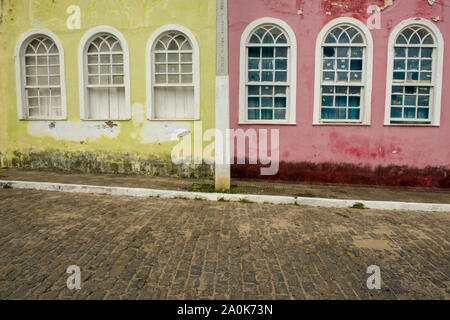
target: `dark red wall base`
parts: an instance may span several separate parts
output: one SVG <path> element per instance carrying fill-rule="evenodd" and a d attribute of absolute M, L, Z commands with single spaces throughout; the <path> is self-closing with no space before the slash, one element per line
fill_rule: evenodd
<path fill-rule="evenodd" d="M 236 164 L 231 166 L 231 178 L 261 179 L 267 180 L 290 181 L 309 183 L 326 183 L 352 185 L 396 186 L 422 188 L 441 188 L 450 189 L 450 169 L 443 167 L 429 167 L 422 169 L 391 165 L 386 167 L 379 166 L 374 168 L 369 166 L 356 165 L 345 163 L 340 164 L 330 163 L 323 163 L 319 164 L 306 162 L 294 163 L 281 162 L 279 165 L 279 173 L 273 176 L 261 176 L 260 171 L 262 165 L 238 165 Z"/>

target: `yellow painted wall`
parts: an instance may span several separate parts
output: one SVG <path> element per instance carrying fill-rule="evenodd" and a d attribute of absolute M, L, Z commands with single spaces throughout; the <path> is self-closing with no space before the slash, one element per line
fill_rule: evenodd
<path fill-rule="evenodd" d="M 2 10 L 0 27 L 0 151 L 8 153 L 27 150 L 46 151 L 81 152 L 86 151 L 104 154 L 117 154 L 126 153 L 167 159 L 177 141 L 152 141 L 151 136 L 159 132 L 164 123 L 146 120 L 145 50 L 149 38 L 156 29 L 167 24 L 178 24 L 187 28 L 196 36 L 200 49 L 201 73 L 201 120 L 204 131 L 214 127 L 215 119 L 215 67 L 216 47 L 215 0 L 35 0 L 0 0 Z M 78 57 L 78 47 L 82 37 L 89 29 L 102 25 L 114 27 L 123 34 L 129 46 L 131 91 L 132 121 L 115 122 L 120 130 L 116 137 L 101 136 L 94 134 L 79 142 L 76 133 L 73 138 L 70 133 L 82 129 L 87 122 L 80 120 Z M 50 129 L 41 130 L 47 123 L 36 124 L 31 121 L 19 121 L 17 116 L 16 83 L 14 52 L 16 44 L 22 34 L 34 28 L 46 28 L 56 34 L 64 47 L 68 117 L 68 121 L 56 122 L 56 131 L 50 134 Z M 70 5 L 78 5 L 81 9 L 81 30 L 69 30 L 65 24 L 69 16 L 66 11 Z M 59 129 L 66 133 L 64 140 L 54 134 Z M 192 133 L 194 122 L 188 122 Z"/>

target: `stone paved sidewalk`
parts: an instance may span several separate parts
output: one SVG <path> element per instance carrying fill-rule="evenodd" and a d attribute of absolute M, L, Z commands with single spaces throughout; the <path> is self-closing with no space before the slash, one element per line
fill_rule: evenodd
<path fill-rule="evenodd" d="M 449 234 L 450 219 L 447 213 L 394 212 L 350 209 L 328 209 L 292 206 L 122 197 L 6 189 L 0 191 L 0 299 L 450 299 Z M 66 288 L 66 268 L 71 265 L 81 266 L 82 290 L 73 292 Z M 366 268 L 374 264 L 381 268 L 382 290 L 369 291 L 366 286 Z"/>
<path fill-rule="evenodd" d="M 309 184 L 256 181 L 233 179 L 232 183 L 248 194 L 280 195 L 296 197 L 313 197 L 338 199 L 361 200 L 397 201 L 406 202 L 417 202 L 450 204 L 450 190 L 424 190 L 401 188 L 373 187 L 365 186 L 321 185 L 313 185 Z M 109 186 L 145 188 L 186 191 L 195 184 L 203 183 L 212 184 L 212 180 L 183 179 L 168 177 L 141 176 L 118 174 L 100 174 L 66 173 L 59 172 L 17 169 L 0 169 L 0 180 L 14 180 L 79 184 Z"/>

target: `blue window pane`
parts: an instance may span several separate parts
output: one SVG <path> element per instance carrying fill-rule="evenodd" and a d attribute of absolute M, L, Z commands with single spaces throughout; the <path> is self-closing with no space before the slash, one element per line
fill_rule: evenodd
<path fill-rule="evenodd" d="M 363 64 L 363 60 L 352 60 L 351 63 L 350 69 L 353 70 L 362 70 Z"/>
<path fill-rule="evenodd" d="M 415 86 L 406 86 L 405 89 L 405 93 L 408 94 L 416 94 L 417 87 Z"/>
<path fill-rule="evenodd" d="M 400 86 L 393 86 L 392 89 L 392 93 L 403 93 L 403 91 L 404 87 Z"/>
<path fill-rule="evenodd" d="M 362 72 L 351 72 L 350 75 L 350 81 L 359 82 L 362 80 Z"/>
<path fill-rule="evenodd" d="M 412 95 L 407 95 L 405 98 L 405 105 L 408 106 L 416 106 L 416 96 L 414 95 L 410 96 Z"/>
<path fill-rule="evenodd" d="M 265 82 L 272 82 L 273 80 L 273 72 L 262 72 L 262 81 Z"/>
<path fill-rule="evenodd" d="M 328 81 L 334 81 L 335 79 L 335 72 L 323 72 L 323 80 Z"/>
<path fill-rule="evenodd" d="M 336 96 L 336 106 L 341 107 L 346 107 L 347 105 L 347 97 L 345 96 Z"/>
<path fill-rule="evenodd" d="M 287 48 L 276 48 L 276 57 L 287 57 Z"/>
<path fill-rule="evenodd" d="M 286 120 L 286 110 L 281 110 L 277 109 L 276 111 L 275 109 L 275 119 L 278 120 Z"/>
<path fill-rule="evenodd" d="M 333 59 L 324 59 L 323 64 L 323 69 L 326 70 L 335 70 L 335 60 Z"/>
<path fill-rule="evenodd" d="M 427 108 L 419 108 L 418 111 L 418 116 L 417 114 L 418 119 L 429 119 L 429 109 Z"/>
<path fill-rule="evenodd" d="M 348 112 L 348 119 L 353 120 L 359 120 L 360 118 L 360 109 L 349 109 Z"/>
<path fill-rule="evenodd" d="M 326 37 L 325 42 L 326 43 L 336 43 L 336 41 L 335 37 L 334 37 L 330 34 Z"/>
<path fill-rule="evenodd" d="M 276 97 L 275 100 L 275 107 L 280 108 L 286 108 L 287 103 L 286 102 L 286 98 L 284 97 Z"/>
<path fill-rule="evenodd" d="M 348 70 L 349 64 L 349 60 L 347 59 L 338 59 L 337 62 L 337 69 L 340 70 Z"/>
<path fill-rule="evenodd" d="M 335 89 L 337 94 L 347 94 L 347 88 L 349 87 L 345 86 L 336 86 Z"/>
<path fill-rule="evenodd" d="M 329 106 L 333 106 L 333 96 L 322 96 L 322 106 L 329 107 Z"/>
<path fill-rule="evenodd" d="M 336 108 L 322 108 L 321 113 L 321 118 L 324 119 L 336 119 L 337 117 L 337 112 Z"/>
<path fill-rule="evenodd" d="M 262 60 L 262 69 L 265 70 L 273 70 L 273 60 L 269 59 L 271 60 Z"/>
<path fill-rule="evenodd" d="M 248 66 L 249 70 L 259 69 L 259 64 L 260 60 L 258 59 L 249 59 L 249 63 Z"/>
<path fill-rule="evenodd" d="M 406 48 L 402 47 L 398 47 L 400 48 L 395 48 L 395 57 L 406 57 Z"/>
<path fill-rule="evenodd" d="M 360 105 L 360 97 L 358 96 L 350 96 L 349 99 L 349 107 L 359 107 Z"/>
<path fill-rule="evenodd" d="M 335 57 L 336 52 L 335 48 L 331 47 L 324 47 L 324 56 L 327 57 Z"/>
<path fill-rule="evenodd" d="M 332 86 L 322 86 L 322 92 L 325 93 L 329 93 L 333 94 L 334 92 L 334 87 Z"/>
<path fill-rule="evenodd" d="M 259 120 L 260 118 L 260 110 L 258 109 L 249 109 L 248 112 L 248 119 L 251 120 Z"/>
<path fill-rule="evenodd" d="M 283 60 L 285 59 L 281 60 L 276 60 L 276 69 L 279 70 L 287 70 L 287 60 Z"/>
<path fill-rule="evenodd" d="M 419 54 L 420 48 L 416 47 L 412 47 L 408 49 L 408 57 L 419 57 Z"/>
<path fill-rule="evenodd" d="M 408 70 L 419 70 L 419 60 L 415 59 L 412 59 L 408 60 Z"/>
<path fill-rule="evenodd" d="M 262 109 L 261 112 L 261 119 L 264 120 L 273 120 L 273 109 Z"/>
<path fill-rule="evenodd" d="M 421 72 L 420 77 L 421 80 L 426 82 L 430 82 L 432 77 L 432 73 L 430 72 Z"/>
<path fill-rule="evenodd" d="M 277 40 L 277 43 L 284 44 L 288 43 L 287 42 L 287 40 L 285 36 L 285 35 L 281 35 Z"/>
<path fill-rule="evenodd" d="M 260 47 L 249 47 L 249 57 L 260 57 Z"/>
<path fill-rule="evenodd" d="M 272 96 L 273 94 L 273 86 L 265 86 L 261 87 L 261 94 L 264 95 L 268 95 Z"/>
<path fill-rule="evenodd" d="M 433 49 L 434 48 L 422 48 L 421 56 L 426 58 L 430 58 L 432 57 Z"/>
<path fill-rule="evenodd" d="M 430 92 L 430 87 L 419 87 L 419 94 L 429 94 Z"/>
<path fill-rule="evenodd" d="M 401 95 L 392 95 L 391 104 L 391 105 L 395 106 L 396 105 L 403 105 L 403 96 Z"/>
<path fill-rule="evenodd" d="M 394 72 L 393 77 L 394 80 L 405 80 L 405 72 Z"/>
<path fill-rule="evenodd" d="M 426 106 L 428 107 L 430 105 L 429 96 L 419 96 L 418 101 L 418 106 Z"/>
<path fill-rule="evenodd" d="M 261 42 L 259 38 L 255 35 L 253 35 L 250 40 L 250 43 L 259 44 Z"/>
<path fill-rule="evenodd" d="M 270 33 L 266 34 L 266 35 L 263 40 L 263 43 L 267 44 L 274 43 L 274 40 L 271 34 Z"/>
<path fill-rule="evenodd" d="M 340 57 L 348 57 L 349 49 L 350 48 L 340 47 L 342 48 L 337 48 L 337 56 Z"/>
<path fill-rule="evenodd" d="M 405 108 L 404 111 L 405 114 L 404 115 L 405 118 L 415 118 L 416 114 L 416 108 Z"/>
<path fill-rule="evenodd" d="M 432 60 L 422 60 L 421 63 L 421 70 L 430 71 L 432 70 Z"/>
<path fill-rule="evenodd" d="M 419 73 L 417 72 L 408 72 L 407 75 L 407 80 L 410 80 L 417 81 L 419 77 Z"/>
<path fill-rule="evenodd" d="M 391 118 L 402 118 L 402 110 L 404 109 L 397 107 L 392 107 L 391 110 Z"/>
<path fill-rule="evenodd" d="M 260 76 L 259 72 L 249 72 L 249 81 L 260 81 Z"/>
<path fill-rule="evenodd" d="M 350 86 L 349 89 L 349 93 L 352 94 L 358 94 L 358 96 L 361 92 L 361 87 L 356 87 Z"/>
<path fill-rule="evenodd" d="M 263 47 L 262 50 L 262 57 L 266 58 L 273 57 L 274 57 L 274 48 L 272 47 Z"/>
<path fill-rule="evenodd" d="M 269 97 L 262 97 L 262 107 L 264 108 L 266 108 L 270 107 L 269 108 L 273 107 L 273 98 Z"/>
<path fill-rule="evenodd" d="M 348 72 L 338 72 L 338 79 L 336 80 L 341 81 L 348 81 Z"/>
<path fill-rule="evenodd" d="M 275 89 L 275 93 L 276 95 L 280 94 L 282 95 L 286 95 L 286 87 L 284 86 L 276 86 Z"/>
<path fill-rule="evenodd" d="M 257 97 L 249 97 L 248 100 L 248 106 L 249 108 L 254 107 L 259 107 L 259 98 Z"/>
<path fill-rule="evenodd" d="M 249 86 L 248 89 L 248 94 L 251 95 L 259 95 L 260 89 L 259 91 L 260 87 L 258 86 Z"/>
<path fill-rule="evenodd" d="M 337 109 L 337 119 L 347 119 L 347 109 L 345 108 L 341 108 Z"/>
<path fill-rule="evenodd" d="M 276 74 L 275 81 L 278 82 L 286 82 L 287 80 L 287 72 L 276 72 Z"/>
<path fill-rule="evenodd" d="M 351 51 L 351 56 L 354 57 L 358 57 L 362 58 L 363 54 L 363 49 L 361 48 L 352 48 Z"/>
<path fill-rule="evenodd" d="M 404 70 L 406 69 L 406 65 L 405 60 L 395 60 L 394 63 L 394 70 Z"/>
<path fill-rule="evenodd" d="M 347 34 L 345 33 L 343 33 L 339 40 L 339 43 L 349 43 L 350 41 L 350 40 Z"/>

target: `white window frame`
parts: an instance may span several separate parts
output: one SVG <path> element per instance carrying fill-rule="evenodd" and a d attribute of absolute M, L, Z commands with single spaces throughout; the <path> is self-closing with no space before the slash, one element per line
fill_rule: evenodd
<path fill-rule="evenodd" d="M 314 106 L 313 119 L 313 125 L 371 125 L 371 101 L 372 91 L 373 69 L 373 39 L 370 31 L 364 23 L 357 19 L 349 17 L 341 17 L 332 20 L 325 25 L 320 32 L 316 41 L 315 64 Z M 323 63 L 322 58 L 323 46 L 325 38 L 330 31 L 341 24 L 351 25 L 359 30 L 365 38 L 366 45 L 365 49 L 363 66 L 366 68 L 363 71 L 364 78 L 362 91 L 363 89 L 364 98 L 361 99 L 361 117 L 360 121 L 353 121 L 333 120 L 321 121 L 321 106 L 322 96 L 321 91 L 323 73 L 322 75 L 322 67 Z"/>
<path fill-rule="evenodd" d="M 240 45 L 240 74 L 239 97 L 239 124 L 265 124 L 288 125 L 296 125 L 296 110 L 297 106 L 296 102 L 297 82 L 297 43 L 295 34 L 291 27 L 288 24 L 281 20 L 269 17 L 265 17 L 254 21 L 248 25 L 242 34 Z M 287 35 L 290 46 L 288 48 L 288 65 L 287 69 L 288 73 L 288 81 L 287 90 L 289 91 L 288 98 L 288 102 L 286 116 L 286 120 L 248 120 L 248 112 L 247 108 L 248 102 L 246 86 L 246 81 L 248 74 L 247 42 L 248 42 L 253 32 L 261 26 L 266 24 L 270 24 L 278 27 L 284 31 Z"/>
<path fill-rule="evenodd" d="M 16 45 L 15 52 L 16 81 L 17 101 L 17 112 L 19 120 L 38 121 L 56 121 L 67 120 L 67 105 L 66 92 L 65 75 L 64 52 L 63 47 L 58 37 L 52 32 L 46 29 L 32 29 L 21 36 Z M 40 35 L 44 35 L 51 39 L 57 47 L 59 52 L 60 70 L 61 103 L 62 110 L 60 118 L 55 116 L 49 117 L 29 118 L 25 109 L 27 105 L 25 101 L 26 97 L 25 92 L 25 71 L 23 55 L 27 45 L 36 37 Z"/>
<path fill-rule="evenodd" d="M 190 30 L 183 26 L 176 24 L 168 24 L 160 27 L 153 33 L 147 43 L 146 52 L 146 86 L 147 104 L 146 102 L 147 110 L 147 119 L 153 121 L 197 121 L 201 119 L 200 110 L 200 49 L 196 37 Z M 183 119 L 159 119 L 154 117 L 154 97 L 153 68 L 153 49 L 156 44 L 156 42 L 164 33 L 171 32 L 169 31 L 179 32 L 185 35 L 190 42 L 192 49 L 192 59 L 194 94 L 194 118 L 190 119 L 189 118 Z"/>
<path fill-rule="evenodd" d="M 129 49 L 126 40 L 118 30 L 108 26 L 100 26 L 91 29 L 85 33 L 80 42 L 78 50 L 79 85 L 80 95 L 80 116 L 83 121 L 122 121 L 131 119 L 130 87 L 130 82 Z M 88 78 L 87 70 L 86 66 L 87 62 L 87 52 L 88 46 L 95 37 L 103 33 L 109 33 L 116 37 L 120 42 L 123 52 L 124 65 L 125 103 L 126 103 L 125 110 L 125 116 L 118 119 L 108 118 L 97 118 L 99 119 L 88 118 L 87 113 L 88 101 L 87 103 L 88 94 L 87 90 Z"/>
<path fill-rule="evenodd" d="M 387 79 L 386 84 L 385 120 L 383 125 L 388 126 L 440 126 L 442 90 L 443 70 L 444 39 L 439 29 L 435 24 L 428 20 L 423 18 L 411 18 L 403 21 L 396 26 L 392 31 L 389 38 L 388 47 Z M 427 124 L 416 124 L 412 123 L 404 124 L 391 124 L 391 105 L 393 80 L 394 50 L 397 38 L 402 31 L 412 25 L 422 26 L 429 30 L 436 44 L 432 67 L 432 79 L 433 89 L 432 100 L 430 101 L 431 123 Z M 410 86 L 414 86 L 413 82 Z M 404 86 L 408 84 L 400 84 Z"/>

